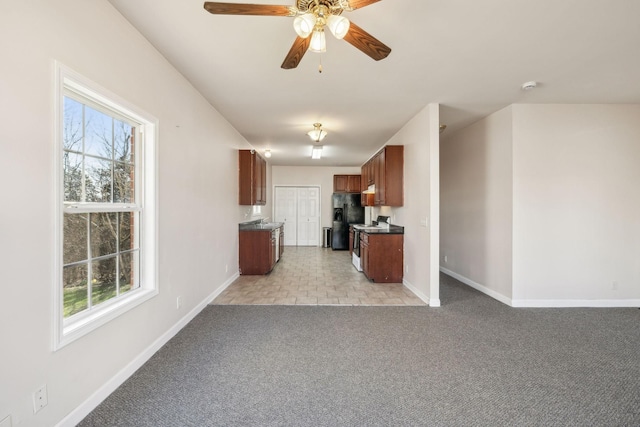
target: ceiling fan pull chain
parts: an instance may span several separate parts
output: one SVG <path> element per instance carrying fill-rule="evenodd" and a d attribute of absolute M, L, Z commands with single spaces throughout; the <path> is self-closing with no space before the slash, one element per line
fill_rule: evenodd
<path fill-rule="evenodd" d="M 319 73 L 322 73 L 323 69 L 322 68 L 322 56 L 320 53 L 319 58 L 320 58 L 319 61 L 319 67 L 318 69 Z"/>

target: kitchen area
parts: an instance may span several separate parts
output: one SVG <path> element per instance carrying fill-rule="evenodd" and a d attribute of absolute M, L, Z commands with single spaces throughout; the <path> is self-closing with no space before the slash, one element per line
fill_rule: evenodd
<path fill-rule="evenodd" d="M 288 224 L 283 221 L 270 221 L 266 216 L 239 224 L 240 242 L 240 277 L 218 297 L 214 303 L 229 304 L 320 304 L 353 305 L 425 305 L 425 303 L 403 284 L 404 242 L 404 226 L 393 223 L 393 207 L 403 206 L 403 146 L 386 146 L 359 169 L 361 173 L 331 174 L 331 187 L 322 184 L 322 211 L 330 211 L 330 234 L 329 241 L 318 245 L 285 247 L 283 243 Z M 259 270 L 252 270 L 243 259 L 247 253 L 253 254 L 248 258 L 265 258 Z M 257 235 L 263 235 L 263 243 L 256 243 Z M 265 190 L 253 191 L 258 194 Z"/>
<path fill-rule="evenodd" d="M 379 215 L 373 220 L 374 207 L 399 207 L 403 205 L 403 146 L 385 146 L 362 166 L 360 175 L 350 176 L 334 175 L 334 193 L 332 197 L 333 215 L 332 250 L 349 250 L 351 261 L 355 269 L 361 272 L 372 282 L 401 283 L 403 276 L 403 242 L 404 227 L 391 223 L 391 217 L 387 215 Z"/>
<path fill-rule="evenodd" d="M 393 215 L 392 208 L 403 206 L 403 146 L 385 146 L 360 168 L 360 174 L 332 174 L 332 192 L 329 196 L 322 195 L 323 212 L 330 208 L 331 227 L 325 227 L 324 246 L 334 252 L 345 252 L 343 257 L 353 270 L 361 274 L 371 283 L 403 283 L 403 266 L 404 226 L 392 223 Z M 240 266 L 239 271 L 241 275 L 264 274 L 271 272 L 284 255 L 284 234 L 292 231 L 286 218 L 270 222 L 265 215 L 258 219 L 244 222 L 239 225 L 240 241 Z M 260 203 L 268 196 L 265 179 L 253 185 L 240 185 L 247 193 L 254 194 L 255 198 L 244 197 L 248 204 Z M 259 153 L 246 154 L 244 162 L 250 167 L 258 168 L 252 175 L 259 178 L 265 167 L 260 165 Z M 254 260 L 262 257 L 259 268 L 253 267 L 247 260 Z M 256 240 L 261 231 L 263 236 L 261 243 Z M 391 215 L 377 215 L 383 212 Z M 325 198 L 331 200 L 326 205 Z M 273 218 L 279 218 L 276 212 Z"/>

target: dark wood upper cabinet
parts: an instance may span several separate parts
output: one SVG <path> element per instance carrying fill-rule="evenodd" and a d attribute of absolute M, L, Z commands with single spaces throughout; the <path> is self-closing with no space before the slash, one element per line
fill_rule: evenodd
<path fill-rule="evenodd" d="M 334 193 L 361 193 L 361 175 L 334 175 Z"/>
<path fill-rule="evenodd" d="M 239 205 L 266 205 L 266 184 L 266 161 L 253 150 L 239 150 Z"/>
<path fill-rule="evenodd" d="M 363 195 L 363 205 L 388 206 L 396 207 L 403 206 L 403 179 L 404 157 L 403 159 L 404 146 L 386 146 L 377 153 L 366 163 L 361 168 L 363 177 L 361 181 L 361 187 L 362 191 L 366 190 L 369 185 L 375 185 L 375 194 L 372 196 Z"/>

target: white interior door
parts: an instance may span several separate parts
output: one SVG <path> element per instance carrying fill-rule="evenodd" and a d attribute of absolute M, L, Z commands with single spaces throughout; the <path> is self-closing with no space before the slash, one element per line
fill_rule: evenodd
<path fill-rule="evenodd" d="M 284 236 L 284 244 L 287 246 L 320 246 L 320 187 L 275 187 L 275 204 L 274 221 L 285 223 Z"/>
<path fill-rule="evenodd" d="M 319 189 L 315 187 L 298 188 L 298 246 L 319 246 Z"/>

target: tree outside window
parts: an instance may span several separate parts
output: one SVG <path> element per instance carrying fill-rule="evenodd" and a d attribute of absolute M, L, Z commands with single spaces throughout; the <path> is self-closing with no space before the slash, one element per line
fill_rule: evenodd
<path fill-rule="evenodd" d="M 115 299 L 140 286 L 139 273 L 140 252 L 138 235 L 140 211 L 137 201 L 135 181 L 136 175 L 135 136 L 137 127 L 117 115 L 71 96 L 65 96 L 63 114 L 63 173 L 64 179 L 63 258 L 63 302 L 65 318 L 85 312 L 99 305 Z"/>

